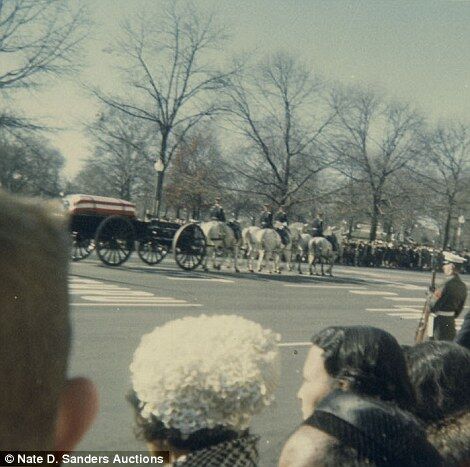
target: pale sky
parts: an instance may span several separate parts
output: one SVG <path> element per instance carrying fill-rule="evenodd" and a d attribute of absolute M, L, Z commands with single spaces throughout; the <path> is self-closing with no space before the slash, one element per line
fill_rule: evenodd
<path fill-rule="evenodd" d="M 393 97 L 416 104 L 429 119 L 460 119 L 470 124 L 470 0 L 203 0 L 194 0 L 195 5 L 218 10 L 220 20 L 231 28 L 232 37 L 227 47 L 227 56 L 234 52 L 255 50 L 260 55 L 281 49 L 300 56 L 325 78 L 345 83 L 369 83 L 378 87 Z M 162 9 L 163 0 L 81 0 L 87 2 L 94 22 L 91 36 L 84 45 L 85 56 L 83 72 L 72 81 L 57 80 L 39 93 L 24 95 L 17 101 L 26 114 L 44 118 L 46 123 L 66 128 L 51 135 L 52 143 L 67 157 L 66 175 L 73 176 L 91 150 L 89 141 L 81 131 L 80 122 L 92 120 L 98 111 L 98 105 L 79 85 L 78 80 L 110 88 L 118 77 L 111 66 L 111 56 L 103 50 L 113 43 L 113 38 L 119 34 L 119 22 L 148 3 L 158 11 Z"/>

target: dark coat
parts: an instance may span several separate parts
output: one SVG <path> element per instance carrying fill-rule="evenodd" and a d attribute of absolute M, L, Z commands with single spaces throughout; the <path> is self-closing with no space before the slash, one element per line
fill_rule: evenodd
<path fill-rule="evenodd" d="M 467 287 L 458 274 L 454 274 L 452 278 L 447 281 L 436 291 L 436 295 L 439 296 L 432 305 L 431 309 L 433 312 L 440 311 L 454 311 L 457 318 L 463 309 L 467 295 Z"/>
<path fill-rule="evenodd" d="M 216 221 L 226 222 L 226 218 L 224 210 L 222 206 L 216 204 L 211 207 L 210 212 L 210 216 L 212 220 L 218 220 Z"/>
<path fill-rule="evenodd" d="M 273 215 L 271 211 L 263 211 L 261 214 L 260 221 L 262 229 L 263 228 L 273 228 Z"/>
<path fill-rule="evenodd" d="M 277 212 L 275 215 L 274 220 L 282 223 L 286 223 L 288 222 L 288 218 L 286 213 L 284 212 Z"/>

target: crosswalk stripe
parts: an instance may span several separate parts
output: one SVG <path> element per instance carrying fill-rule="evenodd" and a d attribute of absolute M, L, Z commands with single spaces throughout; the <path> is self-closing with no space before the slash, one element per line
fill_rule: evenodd
<path fill-rule="evenodd" d="M 183 303 L 160 303 L 155 303 L 96 303 L 71 303 L 71 306 L 84 307 L 118 307 L 116 308 L 123 307 L 153 307 L 157 308 L 166 307 L 201 307 L 201 304 Z"/>
<path fill-rule="evenodd" d="M 140 291 L 124 290 L 90 290 L 89 289 L 82 291 L 70 291 L 69 293 L 72 295 L 84 295 L 109 296 L 140 296 L 144 297 L 145 296 L 149 296 L 153 297 L 154 295 L 153 293 Z"/>
<path fill-rule="evenodd" d="M 141 302 L 166 302 L 183 303 L 187 302 L 184 300 L 177 300 L 171 297 L 155 297 L 157 296 L 149 297 L 126 297 L 104 296 L 83 296 L 83 300 L 102 302 L 122 302 L 120 303 L 132 302 L 136 303 Z"/>
<path fill-rule="evenodd" d="M 309 284 L 283 284 L 284 287 L 303 288 L 311 288 L 332 289 L 345 289 L 356 290 L 365 289 L 367 288 L 363 286 L 341 285 L 335 285 Z"/>
<path fill-rule="evenodd" d="M 396 312 L 400 311 L 411 312 L 416 312 L 416 310 L 411 308 L 366 308 L 366 311 L 375 312 Z"/>
<path fill-rule="evenodd" d="M 99 281 L 74 277 L 69 277 L 69 292 L 71 296 L 79 296 L 83 302 L 77 302 L 71 303 L 72 306 L 79 307 L 113 307 L 117 308 L 142 307 L 197 307 L 203 305 L 186 302 L 186 300 L 176 299 L 174 297 L 156 296 L 152 293 L 147 291 L 132 290 L 131 288 Z"/>
<path fill-rule="evenodd" d="M 359 290 L 350 290 L 350 293 L 360 295 L 385 295 L 389 296 L 394 295 L 398 295 L 397 293 L 384 291 L 375 291 L 363 290 L 365 291 Z M 386 298 L 388 297 L 383 297 Z"/>
<path fill-rule="evenodd" d="M 424 303 L 425 299 L 423 298 L 404 297 L 384 297 L 386 300 L 401 301 L 407 302 L 405 301 L 414 302 L 420 302 Z"/>
<path fill-rule="evenodd" d="M 185 281 L 183 280 L 192 281 L 205 281 L 214 282 L 227 283 L 231 283 L 235 282 L 234 280 L 224 279 L 214 278 L 210 278 L 190 277 L 177 277 L 167 276 L 165 277 L 170 280 L 174 280 Z"/>

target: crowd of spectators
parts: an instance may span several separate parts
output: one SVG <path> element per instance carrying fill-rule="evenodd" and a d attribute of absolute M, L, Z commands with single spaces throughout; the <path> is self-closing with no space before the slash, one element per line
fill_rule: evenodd
<path fill-rule="evenodd" d="M 470 350 L 453 342 L 427 342 L 413 346 L 402 346 L 386 331 L 371 326 L 333 326 L 314 334 L 303 369 L 303 378 L 298 393 L 302 415 L 297 428 L 286 441 L 279 460 L 280 467 L 348 466 L 363 467 L 462 467 L 470 465 Z M 144 335 L 130 361 L 131 387 L 127 398 L 133 408 L 138 435 L 145 442 L 150 453 L 167 452 L 170 465 L 177 467 L 253 467 L 258 465 L 258 436 L 251 433 L 252 419 L 272 403 L 282 378 L 280 372 L 279 335 L 250 320 L 234 315 L 202 315 L 169 321 Z M 0 193 L 0 251 L 5 260 L 0 269 L 0 342 L 0 377 L 2 381 L 0 400 L 0 451 L 73 451 L 99 411 L 97 391 L 92 382 L 84 378 L 70 378 L 67 371 L 71 337 L 67 286 L 68 262 L 67 229 L 59 213 L 51 215 L 50 210 Z"/>
<path fill-rule="evenodd" d="M 365 241 L 345 240 L 343 244 L 342 264 L 352 266 L 373 267 L 396 268 L 416 270 L 432 270 L 433 260 L 439 268 L 442 263 L 442 250 L 438 250 L 428 246 L 412 244 L 401 244 L 389 243 L 381 241 Z M 470 251 L 466 250 L 456 252 L 467 260 L 462 269 L 462 273 L 470 273 Z"/>

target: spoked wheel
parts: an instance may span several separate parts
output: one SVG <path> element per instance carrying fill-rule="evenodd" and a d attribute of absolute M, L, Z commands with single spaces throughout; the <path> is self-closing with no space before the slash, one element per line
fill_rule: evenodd
<path fill-rule="evenodd" d="M 86 258 L 90 255 L 94 248 L 92 240 L 88 238 L 85 239 L 81 238 L 79 233 L 75 232 L 72 235 L 72 240 L 71 259 L 74 261 L 78 261 L 82 260 Z"/>
<path fill-rule="evenodd" d="M 141 260 L 150 265 L 155 265 L 159 263 L 164 259 L 167 254 L 169 249 L 166 245 L 159 243 L 157 239 L 150 237 L 146 239 L 139 242 L 138 247 L 138 255 L 141 259 Z"/>
<path fill-rule="evenodd" d="M 128 219 L 120 216 L 110 216 L 103 221 L 98 227 L 96 234 L 96 249 L 98 256 L 103 263 L 109 266 L 118 266 L 124 263 L 130 256 L 134 248 L 134 243 L 135 235 L 133 226 Z"/>
<path fill-rule="evenodd" d="M 206 254 L 206 238 L 201 228 L 196 224 L 186 224 L 179 228 L 173 239 L 173 252 L 176 263 L 184 270 L 193 270 L 201 264 Z"/>

